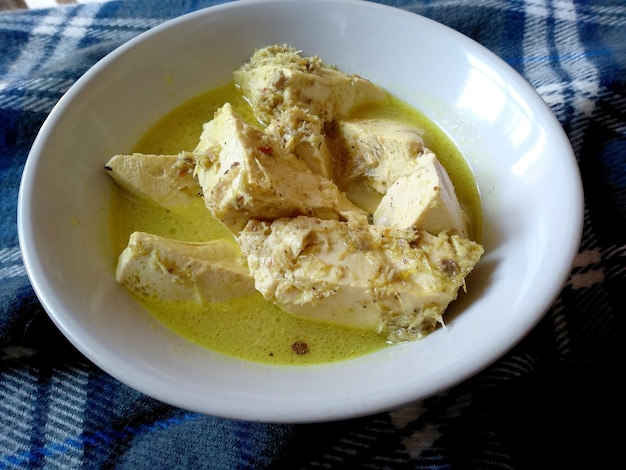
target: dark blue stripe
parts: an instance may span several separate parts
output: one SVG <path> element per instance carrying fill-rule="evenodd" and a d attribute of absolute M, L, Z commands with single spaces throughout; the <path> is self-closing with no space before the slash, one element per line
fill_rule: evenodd
<path fill-rule="evenodd" d="M 21 466 L 25 465 L 34 466 L 40 465 L 42 460 L 48 457 L 60 454 L 65 454 L 72 450 L 81 449 L 87 444 L 95 446 L 110 446 L 120 440 L 126 440 L 136 435 L 150 432 L 161 429 L 167 429 L 181 424 L 187 422 L 196 420 L 200 415 L 189 412 L 181 412 L 181 414 L 163 420 L 150 423 L 145 423 L 135 426 L 131 425 L 127 426 L 120 430 L 111 429 L 94 431 L 94 432 L 82 434 L 76 438 L 71 438 L 61 442 L 48 444 L 33 448 L 31 450 L 7 456 L 0 463 L 0 470 L 14 466 Z M 39 426 L 41 430 L 45 426 Z"/>

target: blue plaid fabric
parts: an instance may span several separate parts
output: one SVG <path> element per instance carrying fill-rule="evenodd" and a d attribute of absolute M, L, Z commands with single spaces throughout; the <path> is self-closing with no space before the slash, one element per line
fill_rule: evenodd
<path fill-rule="evenodd" d="M 622 460 L 619 444 L 624 406 L 623 368 L 626 250 L 626 10 L 623 0 L 414 0 L 385 2 L 444 23 L 483 44 L 519 71 L 547 102 L 567 132 L 580 165 L 586 196 L 584 233 L 581 246 L 567 284 L 540 324 L 514 349 L 482 373 L 446 392 L 387 413 L 334 423 L 286 425 L 241 422 L 188 412 L 150 399 L 105 374 L 76 351 L 51 323 L 29 285 L 19 251 L 16 230 L 16 203 L 21 172 L 34 137 L 47 114 L 76 79 L 104 55 L 136 35 L 171 18 L 219 2 L 208 0 L 167 2 L 143 0 L 114 0 L 106 2 L 0 14 L 0 449 L 0 468 L 104 468 L 311 469 L 315 468 L 420 469 L 458 468 L 469 469 L 566 468 L 573 466 L 599 468 Z"/>

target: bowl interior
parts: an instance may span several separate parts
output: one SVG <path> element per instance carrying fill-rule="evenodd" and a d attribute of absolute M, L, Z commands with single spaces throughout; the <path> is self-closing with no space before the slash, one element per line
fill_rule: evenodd
<path fill-rule="evenodd" d="M 25 168 L 19 198 L 18 230 L 25 264 L 38 297 L 55 323 L 77 348 L 101 368 L 128 385 L 165 402 L 191 410 L 240 419 L 285 422 L 334 420 L 385 410 L 430 395 L 458 383 L 490 364 L 517 342 L 535 325 L 562 287 L 579 244 L 581 221 L 582 194 L 577 166 L 569 144 L 559 124 L 532 88 L 506 64 L 471 40 L 433 21 L 393 8 L 359 1 L 295 2 L 258 1 L 220 5 L 177 18 L 130 41 L 97 64 L 70 89 L 50 115 L 35 142 Z M 485 256 L 468 280 L 468 292 L 450 307 L 446 326 L 419 342 L 399 345 L 362 358 L 335 364 L 297 368 L 259 365 L 224 357 L 191 345 L 159 325 L 114 281 L 113 268 L 117 256 L 109 249 L 108 218 L 111 184 L 102 167 L 112 154 L 127 152 L 158 118 L 188 99 L 230 81 L 232 71 L 247 60 L 255 49 L 274 43 L 288 43 L 341 68 L 373 80 L 416 107 L 440 125 L 460 147 L 474 171 L 482 195 Z"/>

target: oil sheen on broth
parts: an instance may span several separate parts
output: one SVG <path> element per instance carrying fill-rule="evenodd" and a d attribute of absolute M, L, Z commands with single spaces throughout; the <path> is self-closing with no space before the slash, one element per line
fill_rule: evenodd
<path fill-rule="evenodd" d="M 257 294 L 202 307 L 194 302 L 164 302 L 157 299 L 138 299 L 156 319 L 187 340 L 214 351 L 250 361 L 281 365 L 321 364 L 356 357 L 387 347 L 386 337 L 374 333 L 324 324 L 296 318 L 283 312 Z M 208 212 L 201 199 L 194 206 L 168 210 L 148 201 L 136 199 L 117 188 L 113 192 L 111 218 L 111 237 L 114 253 L 120 253 L 126 246 L 131 232 L 138 230 L 184 241 L 206 241 L 219 238 L 232 239 L 232 235 Z M 252 124 L 256 124 L 251 110 L 232 82 L 191 100 L 169 113 L 153 125 L 132 151 L 155 154 L 177 154 L 183 150 L 192 151 L 197 144 L 204 123 L 212 118 L 214 112 L 225 102 L 230 102 L 241 115 Z M 424 116 L 391 95 L 387 102 L 357 110 L 355 117 L 384 117 L 409 123 L 423 130 L 425 145 L 433 150 L 450 175 L 460 202 L 469 213 L 472 221 L 474 238 L 478 240 L 480 232 L 480 199 L 472 173 L 460 152 L 442 130 Z"/>

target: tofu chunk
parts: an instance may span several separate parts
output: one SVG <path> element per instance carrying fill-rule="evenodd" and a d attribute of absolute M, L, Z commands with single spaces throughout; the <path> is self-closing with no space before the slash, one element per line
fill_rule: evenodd
<path fill-rule="evenodd" d="M 291 107 L 271 120 L 265 131 L 271 138 L 280 143 L 287 152 L 292 153 L 303 161 L 315 173 L 329 179 L 333 178 L 333 160 L 326 142 L 323 121 L 317 116 L 310 114 L 307 110 L 297 107 Z"/>
<path fill-rule="evenodd" d="M 234 243 L 223 240 L 201 243 L 181 242 L 142 232 L 134 232 L 130 237 L 128 245 L 121 253 L 116 270 L 116 279 L 118 283 L 131 292 L 141 297 L 152 297 L 164 300 L 195 301 L 208 303 L 221 301 L 255 292 L 254 283 L 248 269 L 245 257 L 241 251 Z"/>
<path fill-rule="evenodd" d="M 343 219 L 342 213 L 348 211 L 363 212 L 349 201 L 331 180 L 312 172 L 303 161 L 284 149 L 260 130 L 245 123 L 233 110 L 231 105 L 227 103 L 217 111 L 213 120 L 205 124 L 196 153 L 200 156 L 196 168 L 196 173 L 203 192 L 205 203 L 213 215 L 236 235 L 250 219 L 269 220 L 300 215 L 310 215 L 324 219 Z"/>
<path fill-rule="evenodd" d="M 200 197 L 201 189 L 199 183 L 193 176 L 195 164 L 194 158 L 191 154 L 184 152 L 179 155 L 158 155 L 135 153 L 127 155 L 114 155 L 105 166 L 105 170 L 117 185 L 133 193 L 149 199 L 167 208 L 187 205 Z"/>
<path fill-rule="evenodd" d="M 369 225 L 358 220 L 345 222 L 300 216 L 292 219 L 281 219 L 270 222 L 250 220 L 238 237 L 238 241 L 247 258 L 256 288 L 263 296 L 291 314 L 336 324 L 384 332 L 392 342 L 418 339 L 430 333 L 443 319 L 444 310 L 457 296 L 457 292 L 482 255 L 483 249 L 479 244 L 460 237 L 443 234 L 435 236 L 423 230 L 404 230 Z"/>
<path fill-rule="evenodd" d="M 347 115 L 352 108 L 362 103 L 386 98 L 386 91 L 360 76 L 346 74 L 326 64 L 318 57 L 302 57 L 296 49 L 285 45 L 274 45 L 256 51 L 249 61 L 233 73 L 234 79 L 239 86 L 261 120 L 267 124 L 272 118 L 292 106 L 302 107 L 328 123 L 336 117 Z"/>
<path fill-rule="evenodd" d="M 421 136 L 416 128 L 390 120 L 380 119 L 357 119 L 353 120 L 337 120 L 333 131 L 336 153 L 341 155 L 342 165 L 339 186 L 350 190 L 351 186 L 365 184 L 382 195 L 386 194 L 390 186 L 401 176 L 405 175 L 421 155 L 431 151 L 425 147 Z"/>
<path fill-rule="evenodd" d="M 394 227 L 402 229 L 412 227 L 425 230 L 437 236 L 441 232 L 458 235 L 465 238 L 469 238 L 468 218 L 462 209 L 456 196 L 453 185 L 447 173 L 436 157 L 434 153 L 430 152 L 423 155 L 415 161 L 413 170 L 409 173 L 400 177 L 390 187 L 373 214 L 373 222 L 377 225 Z"/>

